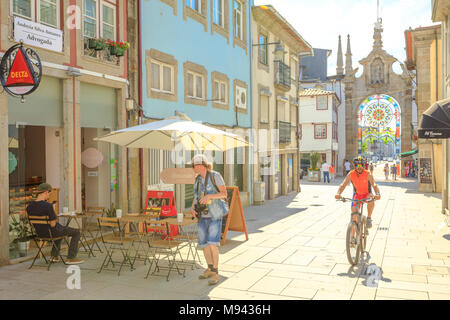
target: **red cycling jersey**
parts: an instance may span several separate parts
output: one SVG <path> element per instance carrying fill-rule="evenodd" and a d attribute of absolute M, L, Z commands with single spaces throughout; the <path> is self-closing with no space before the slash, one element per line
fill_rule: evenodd
<path fill-rule="evenodd" d="M 365 195 L 370 194 L 371 190 L 368 177 L 370 173 L 369 171 L 365 170 L 360 174 L 355 170 L 350 171 L 350 179 L 354 187 L 354 190 L 356 194 L 361 195 Z"/>

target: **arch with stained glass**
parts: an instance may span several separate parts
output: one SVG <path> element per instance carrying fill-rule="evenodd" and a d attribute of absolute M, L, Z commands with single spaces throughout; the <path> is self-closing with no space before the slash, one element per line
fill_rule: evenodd
<path fill-rule="evenodd" d="M 358 117 L 358 155 L 370 153 L 370 146 L 375 146 L 371 148 L 375 151 L 377 156 L 391 156 L 395 157 L 400 153 L 401 147 L 401 110 L 399 104 L 393 97 L 383 94 L 378 94 L 369 97 L 362 102 L 359 108 Z M 387 154 L 382 150 L 391 150 L 392 154 Z M 383 147 L 383 145 L 390 147 L 390 148 Z"/>

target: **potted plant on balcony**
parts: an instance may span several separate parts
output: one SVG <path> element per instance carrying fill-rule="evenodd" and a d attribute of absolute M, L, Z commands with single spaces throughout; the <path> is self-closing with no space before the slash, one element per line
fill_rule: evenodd
<path fill-rule="evenodd" d="M 19 255 L 22 256 L 26 256 L 29 248 L 30 238 L 32 237 L 32 233 L 27 219 L 22 215 L 17 219 L 16 215 L 11 215 L 12 221 L 10 225 L 10 231 L 13 231 L 15 233 L 16 237 L 14 241 L 18 243 Z"/>
<path fill-rule="evenodd" d="M 311 154 L 310 158 L 311 166 L 308 170 L 308 181 L 316 182 L 320 182 L 320 170 L 317 166 L 319 159 L 320 155 L 316 152 L 315 152 Z"/>
<path fill-rule="evenodd" d="M 123 56 L 124 56 L 125 52 L 130 46 L 131 45 L 127 42 L 123 41 L 114 41 L 108 40 L 108 45 L 110 52 L 110 54 L 118 57 Z"/>
<path fill-rule="evenodd" d="M 104 50 L 106 47 L 106 43 L 104 39 L 98 38 L 89 38 L 89 40 L 88 45 L 89 49 L 93 49 L 97 51 Z"/>

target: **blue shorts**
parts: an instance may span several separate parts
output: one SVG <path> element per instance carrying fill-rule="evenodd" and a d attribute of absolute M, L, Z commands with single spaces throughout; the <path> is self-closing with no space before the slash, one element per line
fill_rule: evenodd
<path fill-rule="evenodd" d="M 198 247 L 202 249 L 210 245 L 220 246 L 221 235 L 222 227 L 222 218 L 214 221 L 210 218 L 201 218 L 198 222 Z"/>

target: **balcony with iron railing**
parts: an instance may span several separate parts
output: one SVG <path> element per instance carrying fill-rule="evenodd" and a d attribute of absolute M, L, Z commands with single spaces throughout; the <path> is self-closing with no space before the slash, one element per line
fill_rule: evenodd
<path fill-rule="evenodd" d="M 274 83 L 277 88 L 278 89 L 282 91 L 289 91 L 291 88 L 291 68 L 287 65 L 281 61 L 276 61 L 274 62 L 275 70 L 275 78 Z"/>
<path fill-rule="evenodd" d="M 116 65 L 120 65 L 120 58 L 114 55 L 112 55 L 108 47 L 106 46 L 103 48 L 99 50 L 94 48 L 91 48 L 89 44 L 90 39 L 88 37 L 84 37 L 83 40 L 83 53 L 85 57 L 88 57 L 96 59 L 100 61 Z"/>

